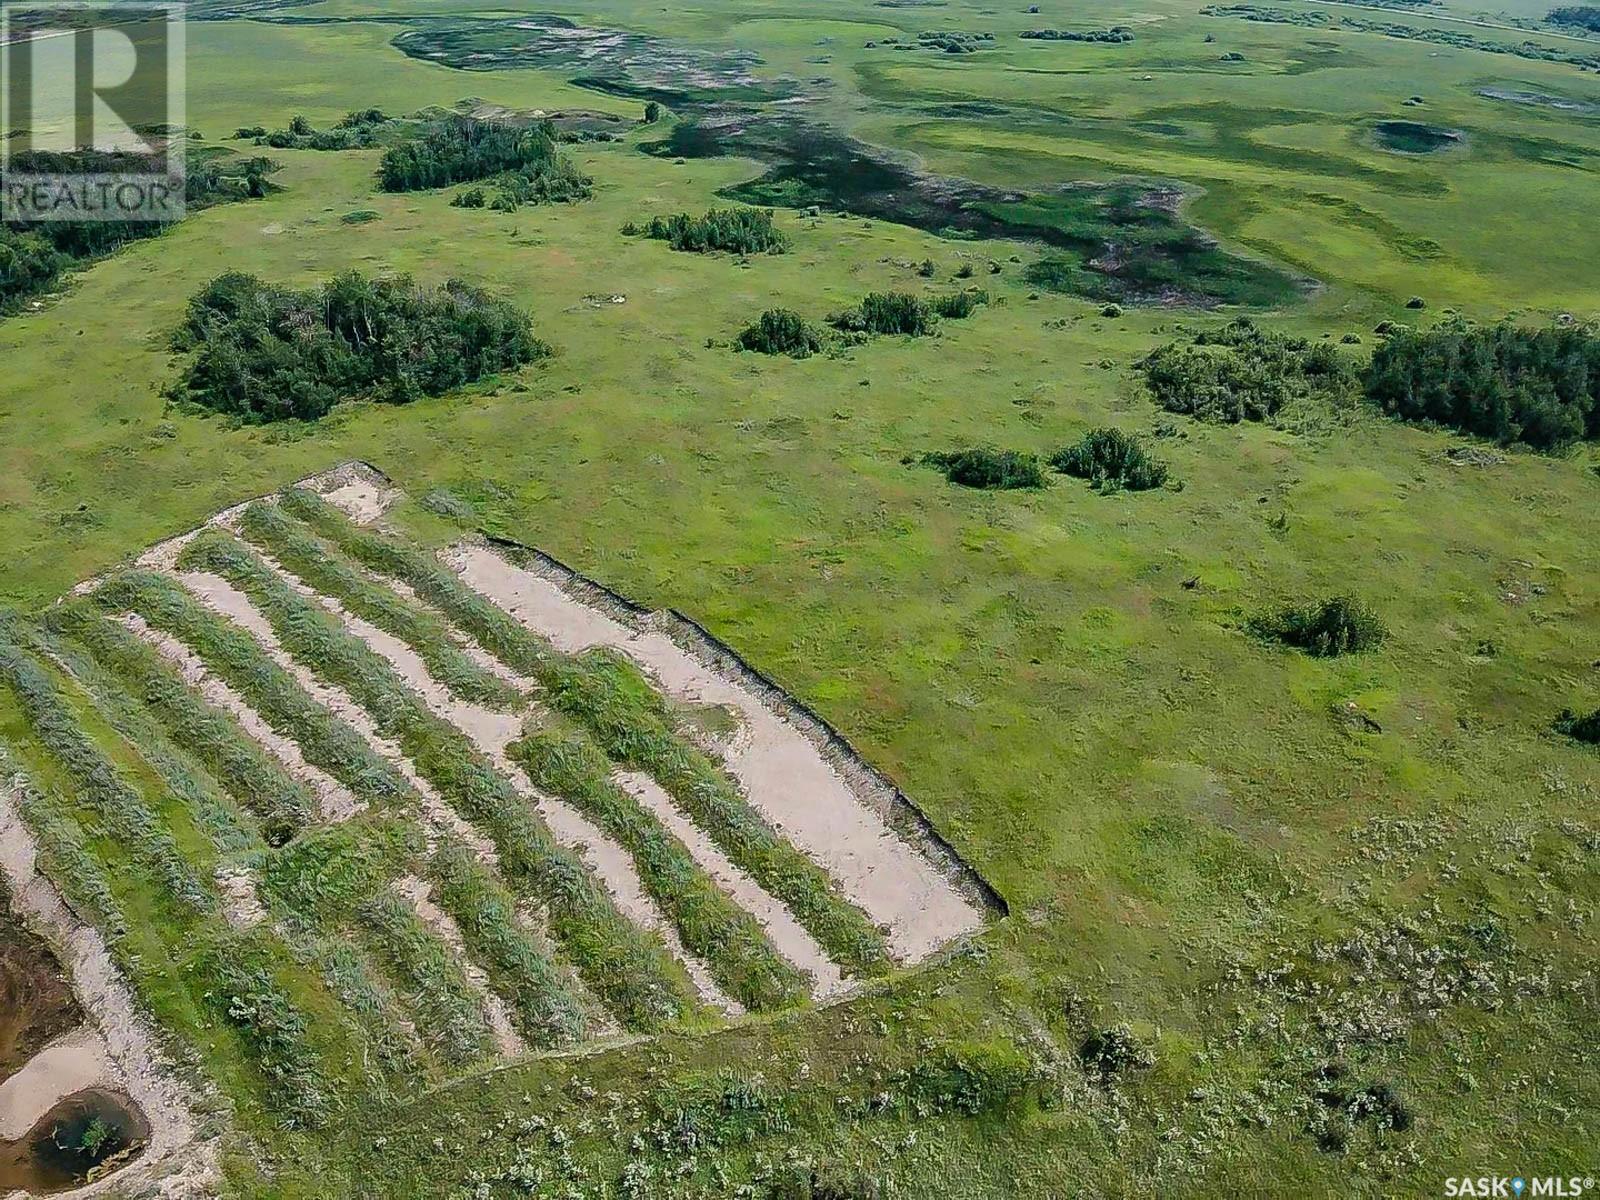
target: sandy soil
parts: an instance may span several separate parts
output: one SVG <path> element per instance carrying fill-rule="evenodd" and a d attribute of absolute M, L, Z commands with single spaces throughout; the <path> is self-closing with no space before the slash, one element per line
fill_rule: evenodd
<path fill-rule="evenodd" d="M 452 547 L 442 556 L 467 584 L 567 652 L 603 645 L 627 654 L 649 673 L 668 696 L 689 703 L 727 705 L 740 716 L 743 728 L 724 756 L 727 767 L 753 805 L 796 846 L 824 867 L 851 899 L 888 930 L 891 952 L 905 961 L 918 962 L 948 940 L 981 927 L 983 915 L 928 859 L 897 836 L 799 730 L 738 682 L 718 675 L 662 632 L 632 629 L 604 611 L 579 601 L 542 576 L 514 564 L 487 546 L 462 543 Z"/>
<path fill-rule="evenodd" d="M 233 926 L 242 929 L 252 928 L 266 919 L 266 912 L 260 900 L 255 879 L 248 869 L 235 865 L 218 867 L 215 876 L 226 917 Z"/>
<path fill-rule="evenodd" d="M 401 493 L 380 474 L 362 463 L 350 461 L 329 472 L 301 481 L 301 486 L 320 492 L 325 500 L 342 511 L 358 524 L 375 524 L 400 497 Z"/>
<path fill-rule="evenodd" d="M 825 999 L 841 992 L 846 986 L 838 968 L 782 902 L 771 895 L 725 855 L 707 835 L 686 816 L 653 778 L 640 772 L 618 772 L 614 780 L 683 843 L 695 860 L 717 884 L 760 923 L 776 949 L 788 960 L 813 977 L 812 998 Z"/>
<path fill-rule="evenodd" d="M 317 798 L 322 819 L 331 823 L 346 820 L 363 810 L 364 804 L 332 776 L 305 760 L 298 743 L 277 733 L 243 697 L 224 681 L 211 674 L 202 660 L 185 645 L 165 632 L 151 627 L 141 616 L 129 613 L 116 619 L 148 643 L 179 670 L 185 682 L 213 706 L 230 714 L 247 735 L 268 751 L 292 777 L 308 787 Z"/>
<path fill-rule="evenodd" d="M 13 1141 L 23 1136 L 61 1099 L 83 1089 L 96 1086 L 119 1089 L 120 1081 L 99 1031 L 91 1026 L 83 1026 L 60 1037 L 37 1053 L 15 1074 L 0 1085 L 0 1138 Z"/>
<path fill-rule="evenodd" d="M 429 613 L 441 622 L 453 641 L 473 663 L 524 694 L 529 694 L 536 690 L 538 684 L 505 664 L 488 652 L 472 638 L 455 626 L 436 608 L 418 595 L 411 586 L 402 580 L 383 577 L 364 571 L 366 578 L 377 586 L 386 586 L 417 607 Z"/>
<path fill-rule="evenodd" d="M 115 1085 L 138 1105 L 151 1125 L 150 1141 L 143 1155 L 123 1171 L 61 1196 L 74 1198 L 129 1193 L 144 1185 L 168 1200 L 196 1200 L 217 1195 L 220 1178 L 216 1143 L 203 1140 L 185 1094 L 167 1068 L 154 1037 L 123 982 L 98 931 L 78 921 L 50 881 L 37 872 L 34 838 L 20 814 L 17 797 L 26 784 L 0 755 L 0 864 L 12 892 L 12 908 L 27 925 L 51 944 L 72 979 L 74 991 L 97 1027 L 95 1034 Z M 38 1119 L 59 1098 L 75 1089 L 63 1077 L 26 1088 Z M 73 1070 L 83 1070 L 84 1062 L 72 1057 Z"/>
<path fill-rule="evenodd" d="M 433 902 L 429 883 L 412 875 L 395 882 L 395 890 L 412 908 L 421 922 L 448 946 L 467 980 L 478 994 L 486 1021 L 494 1037 L 498 1051 L 504 1057 L 515 1057 L 526 1053 L 526 1046 L 514 1026 L 504 1002 L 491 988 L 485 972 L 471 959 L 459 928 L 451 916 Z"/>

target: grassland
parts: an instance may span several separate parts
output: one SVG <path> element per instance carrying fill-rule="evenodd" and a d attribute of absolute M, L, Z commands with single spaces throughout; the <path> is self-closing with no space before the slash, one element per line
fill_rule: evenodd
<path fill-rule="evenodd" d="M 15 677 L 0 686 L 0 732 L 40 783 L 63 850 L 100 864 L 80 882 L 128 926 L 127 952 L 161 968 L 140 999 L 192 1052 L 187 1068 L 236 1099 L 229 1186 L 251 1197 L 545 1194 L 562 1177 L 584 1194 L 797 1196 L 867 1196 L 871 1177 L 945 1196 L 1438 1195 L 1448 1174 L 1595 1175 L 1599 755 L 1550 731 L 1556 711 L 1600 704 L 1600 485 L 1594 452 L 1446 457 L 1463 440 L 1353 410 L 1322 413 L 1300 429 L 1167 423 L 1145 396 L 1131 363 L 1174 332 L 1233 315 L 1133 306 L 1121 315 L 1023 283 L 1035 244 L 944 239 L 891 223 L 779 210 L 790 252 L 744 264 L 619 236 L 625 221 L 708 209 L 765 163 L 643 155 L 644 129 L 622 142 L 568 147 L 597 190 L 588 203 L 507 214 L 451 208 L 447 193 L 379 194 L 375 153 L 279 152 L 281 193 L 208 211 L 81 274 L 43 310 L 0 322 L 0 601 L 29 610 L 224 507 L 352 457 L 377 463 L 409 492 L 391 521 L 429 548 L 475 528 L 541 547 L 642 604 L 686 611 L 837 727 L 908 792 L 1009 905 L 1013 916 L 932 968 L 875 984 L 847 1004 L 751 1019 L 711 1035 L 693 1024 L 592 1055 L 530 1059 L 483 1076 L 430 1064 L 428 1096 L 365 1084 L 358 1065 L 373 1033 L 341 1019 L 302 950 L 182 907 L 169 890 L 188 886 L 165 843 L 115 838 L 31 720 Z M 759 49 L 766 74 L 825 80 L 807 113 L 867 142 L 917 154 L 930 171 L 1023 191 L 1131 177 L 1184 188 L 1183 216 L 1239 252 L 1318 281 L 1315 290 L 1260 317 L 1276 329 L 1367 339 L 1413 295 L 1477 318 L 1600 315 L 1600 117 L 1482 96 L 1497 87 L 1600 104 L 1600 81 L 1570 66 L 1400 39 L 1208 18 L 1172 0 L 1079 13 L 825 3 L 754 13 L 732 0 L 667 11 L 602 0 L 568 16 L 698 45 Z M 191 293 L 226 268 L 305 287 L 344 267 L 469 279 L 526 305 L 558 356 L 517 376 L 404 407 L 350 404 L 316 426 L 241 427 L 168 409 L 160 395 L 177 368 L 164 343 Z M 304 112 L 319 127 L 357 106 L 406 111 L 476 96 L 498 105 L 638 113 L 640 103 L 572 86 L 563 70 L 451 71 L 389 48 L 402 23 L 192 23 L 189 118 L 207 136 Z M 1183 490 L 1106 496 L 1064 483 L 1030 492 L 972 493 L 903 460 L 965 444 L 1049 453 L 1104 425 L 1151 435 Z M 872 290 L 941 294 L 970 262 L 993 303 L 932 339 L 885 339 L 800 361 L 733 352 L 728 342 L 764 308 L 835 312 Z M 1326 661 L 1260 643 L 1247 630 L 1255 613 L 1339 592 L 1371 602 L 1391 632 L 1382 651 Z M 195 976 L 226 959 L 282 1005 L 275 1025 L 239 1029 L 208 1008 Z M 142 800 L 124 819 L 167 804 L 198 862 L 220 853 L 150 762 L 125 756 L 116 767 Z M 261 1082 L 284 1034 L 309 1027 L 326 1093 L 281 1094 Z M 1085 1036 L 1126 1022 L 1155 1064 L 1102 1079 L 1078 1062 Z M 866 48 L 867 41 L 935 28 L 994 29 L 997 48 L 957 57 Z M 1375 125 L 1402 118 L 1461 133 L 1462 146 L 1426 156 L 1384 150 Z M 1316 1097 L 1391 1083 L 1412 1115 L 1402 1131 Z M 376 910 L 343 975 L 413 948 L 391 912 Z M 465 5 L 332 0 L 286 17 L 474 12 Z M 1529 20 L 1538 6 L 1450 2 L 1396 22 Z M 1036 25 L 1134 28 L 1126 45 L 1027 42 L 1013 35 Z M 250 765 L 209 743 L 184 750 L 242 789 Z M 103 750 L 117 743 L 86 698 L 52 676 Z M 497 970 L 537 972 L 531 948 L 500 940 Z M 524 1021 L 565 1028 L 573 1011 L 559 999 Z M 326 1119 L 329 1095 L 340 1103 L 332 1134 L 283 1127 Z"/>

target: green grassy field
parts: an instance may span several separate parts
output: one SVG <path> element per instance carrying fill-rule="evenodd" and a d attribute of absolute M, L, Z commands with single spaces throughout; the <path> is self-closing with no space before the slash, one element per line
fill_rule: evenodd
<path fill-rule="evenodd" d="M 642 130 L 621 142 L 568 147 L 597 187 L 591 202 L 507 214 L 450 207 L 450 193 L 379 194 L 376 152 L 279 151 L 281 193 L 208 211 L 83 271 L 41 309 L 0 322 L 0 603 L 30 611 L 223 507 L 354 457 L 377 464 L 409 493 L 395 522 L 430 546 L 459 532 L 418 500 L 448 490 L 465 525 L 538 546 L 640 603 L 689 613 L 835 725 L 911 795 L 1013 914 L 963 950 L 850 1001 L 577 1057 L 536 1058 L 397 1098 L 364 1097 L 326 1131 L 289 1133 L 248 1107 L 230 1144 L 230 1186 L 248 1196 L 710 1196 L 1435 1195 L 1456 1175 L 1593 1176 L 1599 1163 L 1595 910 L 1600 894 L 1600 755 L 1549 731 L 1557 710 L 1600 705 L 1600 457 L 1508 453 L 1481 467 L 1445 457 L 1463 439 L 1349 410 L 1297 430 L 1176 422 L 1157 445 L 1183 489 L 1105 496 L 1066 478 L 1039 492 L 972 493 L 905 458 L 976 443 L 1048 454 L 1104 424 L 1150 435 L 1159 417 L 1131 364 L 1163 339 L 1233 313 L 1131 306 L 1121 317 L 1022 281 L 1036 245 L 942 238 L 883 221 L 779 211 L 791 252 L 742 262 L 619 235 L 625 221 L 705 208 L 763 166 L 737 158 L 678 162 L 638 153 Z M 759 50 L 765 74 L 824 80 L 806 114 L 946 174 L 1019 190 L 1130 177 L 1183 186 L 1183 214 L 1229 249 L 1318 281 L 1306 298 L 1260 317 L 1294 333 L 1371 336 L 1377 320 L 1600 314 L 1600 116 L 1484 98 L 1495 87 L 1600 102 L 1600 79 L 1573 66 L 1393 38 L 1206 17 L 1174 0 L 1082 10 L 823 3 L 788 9 L 717 0 L 687 11 L 598 2 L 564 14 L 703 46 Z M 317 425 L 247 427 L 167 409 L 161 394 L 178 367 L 165 342 L 193 291 L 226 269 L 304 287 L 348 267 L 474 281 L 523 305 L 557 356 L 516 376 L 404 407 L 352 403 Z M 458 71 L 409 59 L 387 45 L 401 24 L 190 23 L 189 122 L 213 141 L 237 126 L 481 99 L 514 107 L 637 113 L 641 104 L 572 86 L 560 70 Z M 947 293 L 967 262 L 994 302 L 930 339 L 886 338 L 800 362 L 733 352 L 728 341 L 766 307 L 822 316 L 877 290 Z M 1382 652 L 1320 661 L 1255 641 L 1244 626 L 1260 609 L 1338 592 L 1364 597 L 1392 630 Z M 1331 1107 L 1314 1096 L 1329 1062 L 1354 1086 L 1391 1082 L 1414 1118 L 1403 1131 L 1352 1118 L 1347 1147 L 1318 1145 Z M 1154 1052 L 1154 1066 L 1101 1081 L 1078 1062 L 1085 1033 L 1126 1022 Z M 864 45 L 926 29 L 994 30 L 997 48 L 964 57 Z M 1374 125 L 1408 119 L 1463 133 L 1464 145 L 1424 157 L 1382 150 Z M 469 6 L 332 0 L 285 17 L 502 13 Z M 1452 3 L 1393 21 L 1532 19 L 1545 6 Z M 1133 28 L 1126 46 L 1019 41 L 1023 28 Z M 228 1062 L 185 992 L 169 1023 Z M 0 736 L 31 746 L 15 694 L 0 685 Z M 965 1053 L 960 1074 L 996 1087 L 967 1105 L 938 1065 Z"/>

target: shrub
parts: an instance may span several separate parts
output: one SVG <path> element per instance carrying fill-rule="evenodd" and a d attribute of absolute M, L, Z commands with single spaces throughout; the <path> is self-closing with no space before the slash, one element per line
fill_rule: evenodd
<path fill-rule="evenodd" d="M 785 309 L 773 309 L 764 312 L 756 323 L 748 327 L 738 335 L 737 344 L 742 349 L 768 354 L 785 354 L 795 358 L 805 358 L 821 349 L 822 341 L 819 331 L 794 311 Z"/>
<path fill-rule="evenodd" d="M 932 332 L 937 318 L 931 306 L 920 298 L 906 293 L 893 292 L 889 293 L 868 293 L 858 307 L 835 314 L 829 318 L 830 323 L 843 331 L 885 335 L 896 334 L 924 336 Z"/>
<path fill-rule="evenodd" d="M 1368 398 L 1388 413 L 1407 421 L 1425 421 L 1507 443 L 1522 442 L 1544 451 L 1561 450 L 1575 441 L 1600 439 L 1600 331 L 1581 327 L 1521 328 L 1506 322 L 1488 328 L 1453 320 L 1425 332 L 1391 325 L 1384 343 L 1375 351 L 1363 381 Z"/>
<path fill-rule="evenodd" d="M 1105 1081 L 1126 1071 L 1154 1067 L 1155 1060 L 1153 1052 L 1140 1041 L 1127 1025 L 1119 1025 L 1090 1033 L 1080 1045 L 1078 1055 L 1085 1068 Z"/>
<path fill-rule="evenodd" d="M 486 198 L 484 190 L 480 187 L 474 187 L 453 197 L 450 203 L 454 207 L 474 209 L 485 208 Z"/>
<path fill-rule="evenodd" d="M 930 304 L 930 308 L 937 316 L 950 319 L 964 319 L 989 302 L 989 295 L 987 291 L 974 288 L 935 298 Z"/>
<path fill-rule="evenodd" d="M 961 279 L 967 279 L 973 277 L 974 273 L 974 266 L 969 262 L 963 262 L 956 272 L 956 278 Z"/>
<path fill-rule="evenodd" d="M 1376 649 L 1387 637 L 1387 629 L 1371 609 L 1359 600 L 1339 596 L 1302 606 L 1288 606 L 1253 622 L 1254 627 L 1259 634 L 1298 648 L 1316 657 L 1330 657 Z"/>
<path fill-rule="evenodd" d="M 1336 400 L 1355 387 L 1353 373 L 1334 347 L 1261 329 L 1248 318 L 1240 318 L 1219 330 L 1203 332 L 1186 341 L 1171 342 L 1158 348 L 1138 363 L 1154 399 L 1164 409 L 1219 423 L 1271 419 L 1295 399 L 1314 395 Z"/>
<path fill-rule="evenodd" d="M 352 270 L 311 291 L 272 287 L 253 276 L 234 272 L 217 277 L 190 301 L 186 319 L 174 339 L 176 349 L 197 351 L 173 391 L 174 398 L 253 422 L 320 418 L 341 400 L 367 396 L 395 404 L 438 394 L 547 355 L 549 348 L 534 337 L 528 317 L 508 303 L 455 279 L 434 290 L 418 287 L 407 277 L 372 280 Z"/>
<path fill-rule="evenodd" d="M 935 452 L 924 455 L 922 462 L 940 468 L 950 482 L 973 488 L 993 490 L 1035 488 L 1044 487 L 1046 481 L 1037 456 L 1015 451 L 1000 451 L 978 448 L 971 448 L 950 452 Z"/>
<path fill-rule="evenodd" d="M 1570 709 L 1564 709 L 1555 721 L 1554 726 L 1557 731 L 1576 740 L 1595 745 L 1600 745 L 1600 708 L 1582 717 Z"/>
<path fill-rule="evenodd" d="M 1124 316 L 1124 311 L 1120 304 L 1114 303 L 1106 303 L 1100 310 L 1100 315 L 1105 318 L 1114 319 Z"/>
<path fill-rule="evenodd" d="M 1114 428 L 1102 428 L 1091 431 L 1076 445 L 1062 449 L 1050 458 L 1050 465 L 1059 472 L 1088 480 L 1101 491 L 1130 490 L 1147 490 L 1163 486 L 1168 478 L 1168 466 L 1148 455 L 1140 439 Z"/>
<path fill-rule="evenodd" d="M 782 253 L 788 249 L 789 239 L 775 226 L 773 209 L 741 208 L 711 209 L 699 218 L 686 213 L 654 218 L 642 229 L 647 237 L 666 241 L 674 250 L 704 253 L 720 251 L 745 255 L 761 253 Z"/>
<path fill-rule="evenodd" d="M 933 277 L 937 269 L 936 263 L 930 257 L 921 263 L 918 268 L 918 274 L 923 277 L 928 278 Z"/>

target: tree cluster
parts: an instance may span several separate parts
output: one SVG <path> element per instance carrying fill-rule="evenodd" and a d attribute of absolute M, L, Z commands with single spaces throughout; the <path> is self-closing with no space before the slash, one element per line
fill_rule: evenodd
<path fill-rule="evenodd" d="M 921 461 L 942 471 L 950 482 L 972 488 L 991 490 L 1030 489 L 1045 487 L 1046 479 L 1037 455 L 1017 451 L 970 448 L 950 452 L 931 452 L 924 455 Z"/>
<path fill-rule="evenodd" d="M 1286 607 L 1256 618 L 1251 625 L 1257 634 L 1302 650 L 1315 657 L 1332 657 L 1375 649 L 1383 643 L 1388 632 L 1384 624 L 1365 603 L 1347 596 L 1337 596 L 1308 604 Z"/>
<path fill-rule="evenodd" d="M 704 253 L 725 252 L 743 255 L 786 252 L 789 239 L 776 227 L 772 209 L 740 208 L 711 209 L 699 218 L 686 213 L 654 218 L 644 228 L 631 224 L 623 230 L 625 234 L 642 232 L 648 237 L 666 241 L 675 250 Z"/>
<path fill-rule="evenodd" d="M 1579 326 L 1530 329 L 1506 323 L 1481 327 L 1452 320 L 1423 332 L 1396 325 L 1375 353 L 1363 380 L 1368 398 L 1386 412 L 1408 421 L 1430 422 L 1507 444 L 1521 442 L 1545 451 L 1557 451 L 1577 441 L 1600 439 L 1600 332 Z"/>
<path fill-rule="evenodd" d="M 257 144 L 279 149 L 306 149 L 324 151 L 339 151 L 372 148 L 379 144 L 379 132 L 394 122 L 379 108 L 351 111 L 330 130 L 316 130 L 304 115 L 294 116 L 286 129 L 267 132 L 258 126 L 238 129 L 235 136 L 241 138 L 253 136 Z"/>
<path fill-rule="evenodd" d="M 1265 330 L 1248 318 L 1239 318 L 1219 330 L 1207 331 L 1159 347 L 1138 364 L 1157 403 L 1167 410 L 1218 423 L 1271 419 L 1292 401 L 1308 395 L 1341 396 L 1354 388 L 1355 378 L 1352 368 L 1333 345 Z"/>
<path fill-rule="evenodd" d="M 1596 33 L 1600 33 L 1600 7 L 1589 5 L 1574 5 L 1557 8 L 1551 11 L 1546 18 L 1550 23 L 1572 26 Z"/>
<path fill-rule="evenodd" d="M 1569 709 L 1564 709 L 1554 723 L 1556 731 L 1573 739 L 1593 745 L 1600 745 L 1600 708 L 1586 715 L 1580 715 Z"/>
<path fill-rule="evenodd" d="M 579 171 L 567 156 L 559 152 L 555 127 L 548 121 L 529 127 L 452 115 L 427 125 L 419 135 L 387 148 L 379 167 L 380 186 L 387 192 L 404 192 L 446 187 L 458 183 L 492 180 L 516 203 L 571 202 L 589 197 L 593 182 Z"/>
<path fill-rule="evenodd" d="M 186 317 L 174 339 L 174 348 L 195 353 L 174 390 L 173 397 L 253 423 L 320 418 L 340 401 L 364 396 L 396 404 L 439 394 L 547 355 L 550 349 L 534 337 L 528 316 L 508 303 L 454 279 L 437 288 L 421 288 L 406 277 L 371 279 L 351 270 L 310 291 L 274 287 L 249 274 L 233 272 L 217 277 L 190 301 Z"/>
<path fill-rule="evenodd" d="M 795 358 L 805 358 L 819 351 L 822 346 L 821 333 L 798 313 L 787 309 L 766 310 L 758 320 L 739 334 L 737 341 L 739 348 L 772 355 L 783 354 Z"/>
<path fill-rule="evenodd" d="M 1076 31 L 1053 29 L 1041 29 L 1025 31 L 1019 34 L 1021 39 L 1118 44 L 1130 42 L 1135 39 L 1133 33 L 1125 27 L 1118 26 L 1107 29 Z"/>
<path fill-rule="evenodd" d="M 22 302 L 54 287 L 62 275 L 75 267 L 113 252 L 127 242 L 159 234 L 165 227 L 164 223 L 144 221 L 52 221 L 33 224 L 9 222 L 0 227 L 0 315 L 15 311 Z M 242 157 L 213 152 L 189 154 L 185 169 L 185 207 L 189 212 L 227 201 L 260 197 L 273 189 L 269 177 L 280 165 L 265 157 Z M 15 155 L 9 169 L 24 174 L 63 175 L 134 170 L 149 166 L 135 155 L 87 150 L 67 153 L 36 151 Z"/>

